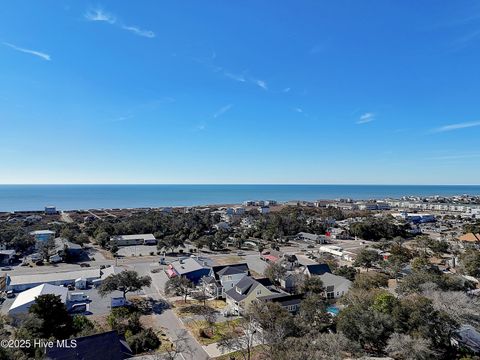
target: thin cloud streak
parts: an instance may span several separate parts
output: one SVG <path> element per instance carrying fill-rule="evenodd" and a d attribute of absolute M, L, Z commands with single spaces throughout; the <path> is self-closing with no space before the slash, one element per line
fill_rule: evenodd
<path fill-rule="evenodd" d="M 137 26 L 131 26 L 123 24 L 117 22 L 117 18 L 115 15 L 106 12 L 100 9 L 92 9 L 87 11 L 84 15 L 85 19 L 89 21 L 96 22 L 105 22 L 112 25 L 118 25 L 122 29 L 130 32 L 134 34 L 142 37 L 153 38 L 156 36 L 154 32 L 150 30 L 146 30 L 142 29 Z"/>
<path fill-rule="evenodd" d="M 370 113 L 366 113 L 360 116 L 359 120 L 355 123 L 358 124 L 365 124 L 374 121 L 375 117 L 375 115 L 376 114 L 368 112 Z"/>
<path fill-rule="evenodd" d="M 446 132 L 451 131 L 468 128 L 480 126 L 480 121 L 476 121 L 474 122 L 468 122 L 451 124 L 440 127 L 432 130 L 432 132 L 436 133 L 441 132 Z"/>
<path fill-rule="evenodd" d="M 215 118 L 217 118 L 221 116 L 231 109 L 233 106 L 233 104 L 229 104 L 219 109 L 213 116 Z"/>
<path fill-rule="evenodd" d="M 142 30 L 135 26 L 129 26 L 123 25 L 122 28 L 123 29 L 131 32 L 139 36 L 150 38 L 154 38 L 156 36 L 154 32 L 149 30 Z"/>
<path fill-rule="evenodd" d="M 51 56 L 48 54 L 41 52 L 16 46 L 16 45 L 10 43 L 4 42 L 3 43 L 4 45 L 9 47 L 17 51 L 29 54 L 42 58 L 42 59 L 47 61 L 51 61 Z"/>

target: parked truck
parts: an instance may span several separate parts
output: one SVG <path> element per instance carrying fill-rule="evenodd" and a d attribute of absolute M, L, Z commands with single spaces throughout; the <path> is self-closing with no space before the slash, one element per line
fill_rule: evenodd
<path fill-rule="evenodd" d="M 127 306 L 131 305 L 130 304 L 130 302 L 124 298 L 122 297 L 113 297 L 115 298 L 111 298 L 111 308 Z"/>
<path fill-rule="evenodd" d="M 72 293 L 69 293 L 69 295 L 68 297 L 70 302 L 77 302 L 86 301 L 90 298 L 87 295 L 82 292 L 76 292 Z"/>

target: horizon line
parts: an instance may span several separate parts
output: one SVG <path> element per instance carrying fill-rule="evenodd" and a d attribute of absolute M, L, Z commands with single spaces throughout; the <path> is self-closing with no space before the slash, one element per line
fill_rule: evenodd
<path fill-rule="evenodd" d="M 114 185 L 125 186 L 480 186 L 480 184 L 458 183 L 449 184 L 441 183 L 437 184 L 427 183 L 422 184 L 414 183 L 0 183 L 0 186 L 61 186 L 65 185 L 78 186 L 94 185 L 95 186 L 110 186 Z"/>

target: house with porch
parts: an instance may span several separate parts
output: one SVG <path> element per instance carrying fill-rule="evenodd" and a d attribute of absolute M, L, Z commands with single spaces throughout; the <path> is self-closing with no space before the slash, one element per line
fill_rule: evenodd
<path fill-rule="evenodd" d="M 257 300 L 261 297 L 267 296 L 276 293 L 270 280 L 265 278 L 259 279 L 255 279 L 249 276 L 245 276 L 233 287 L 225 292 L 227 305 L 230 313 L 237 315 L 241 315 L 245 313 L 253 302 Z"/>
<path fill-rule="evenodd" d="M 225 294 L 226 290 L 233 288 L 243 277 L 251 275 L 247 263 L 241 263 L 239 264 L 213 266 L 207 276 L 202 279 L 203 284 L 210 295 L 218 299 L 221 298 L 225 299 L 226 295 Z"/>

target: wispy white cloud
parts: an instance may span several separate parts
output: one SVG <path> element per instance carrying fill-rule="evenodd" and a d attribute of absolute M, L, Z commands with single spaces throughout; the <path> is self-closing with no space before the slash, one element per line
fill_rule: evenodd
<path fill-rule="evenodd" d="M 226 71 L 224 71 L 224 75 L 229 78 L 239 82 L 246 82 L 246 79 L 244 75 L 240 74 L 236 74 Z"/>
<path fill-rule="evenodd" d="M 146 30 L 142 29 L 137 26 L 132 26 L 123 24 L 118 21 L 116 16 L 101 9 L 89 9 L 84 15 L 85 19 L 89 21 L 93 21 L 104 22 L 108 23 L 112 25 L 118 25 L 122 29 L 130 32 L 136 35 L 149 38 L 153 38 L 156 36 L 154 32 L 150 30 Z"/>
<path fill-rule="evenodd" d="M 154 32 L 150 30 L 143 30 L 135 26 L 130 26 L 122 25 L 122 29 L 129 31 L 139 36 L 150 38 L 154 38 L 156 36 Z"/>
<path fill-rule="evenodd" d="M 301 108 L 294 108 L 294 111 L 299 113 L 303 113 L 303 109 Z"/>
<path fill-rule="evenodd" d="M 42 59 L 47 61 L 51 61 L 51 56 L 48 54 L 41 52 L 16 46 L 16 45 L 10 43 L 4 42 L 3 43 L 4 45 L 9 47 L 17 51 L 29 54 L 42 58 Z"/>
<path fill-rule="evenodd" d="M 473 122 L 468 122 L 451 124 L 439 127 L 432 130 L 432 132 L 446 132 L 451 131 L 468 128 L 480 126 L 480 121 L 475 121 Z"/>
<path fill-rule="evenodd" d="M 229 104 L 225 106 L 224 106 L 218 110 L 217 111 L 213 116 L 215 118 L 217 118 L 221 116 L 231 109 L 233 106 L 233 104 Z"/>
<path fill-rule="evenodd" d="M 360 124 L 365 124 L 371 122 L 375 120 L 375 114 L 370 112 L 369 112 L 360 116 L 359 120 L 355 123 Z"/>
<path fill-rule="evenodd" d="M 256 79 L 257 80 L 253 80 L 256 85 L 265 90 L 269 90 L 268 89 L 267 85 L 265 81 Z"/>
<path fill-rule="evenodd" d="M 281 91 L 284 93 L 287 93 L 291 91 L 291 88 L 289 87 L 285 88 Z"/>
<path fill-rule="evenodd" d="M 84 15 L 85 19 L 89 21 L 97 21 L 106 22 L 110 24 L 115 24 L 116 22 L 116 17 L 113 15 L 109 13 L 105 12 L 101 9 L 89 9 Z"/>

